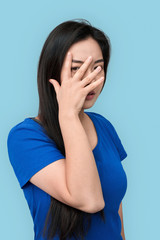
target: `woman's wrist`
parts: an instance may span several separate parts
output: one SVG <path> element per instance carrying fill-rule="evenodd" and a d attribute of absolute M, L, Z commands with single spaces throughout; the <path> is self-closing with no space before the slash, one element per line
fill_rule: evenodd
<path fill-rule="evenodd" d="M 72 120 L 74 119 L 72 118 L 77 118 L 78 119 L 79 118 L 78 114 L 77 114 L 73 111 L 71 110 L 66 112 L 66 111 L 61 110 L 60 112 L 59 110 L 59 121 L 67 119 Z"/>

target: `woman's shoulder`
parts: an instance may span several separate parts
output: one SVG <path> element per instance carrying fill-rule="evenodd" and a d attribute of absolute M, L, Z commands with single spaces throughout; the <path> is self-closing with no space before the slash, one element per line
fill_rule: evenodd
<path fill-rule="evenodd" d="M 7 139 L 7 143 L 11 141 L 11 140 L 13 141 L 20 140 L 25 138 L 26 140 L 29 137 L 39 137 L 41 136 L 46 137 L 46 135 L 43 127 L 32 119 L 33 118 L 29 117 L 27 118 L 26 118 L 22 121 L 18 123 L 11 127 L 11 128 L 8 133 Z"/>

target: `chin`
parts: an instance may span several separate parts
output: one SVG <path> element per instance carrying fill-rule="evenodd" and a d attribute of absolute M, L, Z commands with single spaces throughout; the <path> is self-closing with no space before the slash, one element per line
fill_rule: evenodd
<path fill-rule="evenodd" d="M 85 101 L 84 105 L 83 106 L 84 109 L 88 109 L 91 108 L 94 104 L 94 102 L 92 101 Z"/>

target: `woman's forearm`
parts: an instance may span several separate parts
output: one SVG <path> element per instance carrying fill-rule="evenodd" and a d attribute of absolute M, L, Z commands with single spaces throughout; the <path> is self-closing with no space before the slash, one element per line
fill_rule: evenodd
<path fill-rule="evenodd" d="M 59 113 L 59 121 L 64 143 L 65 147 L 66 159 L 66 183 L 71 196 L 82 204 L 86 204 L 103 208 L 105 204 L 104 202 L 102 190 L 99 176 L 97 168 L 92 150 L 88 140 L 88 138 L 79 118 L 78 115 L 72 114 L 65 114 Z"/>

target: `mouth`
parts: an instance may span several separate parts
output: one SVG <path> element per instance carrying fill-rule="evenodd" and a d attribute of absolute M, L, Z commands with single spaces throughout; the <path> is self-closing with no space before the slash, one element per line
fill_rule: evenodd
<path fill-rule="evenodd" d="M 86 96 L 86 100 L 92 100 L 94 98 L 95 94 L 95 93 L 96 92 L 92 91 Z"/>
<path fill-rule="evenodd" d="M 96 92 L 92 91 L 86 96 L 93 95 L 95 95 L 95 93 Z"/>

